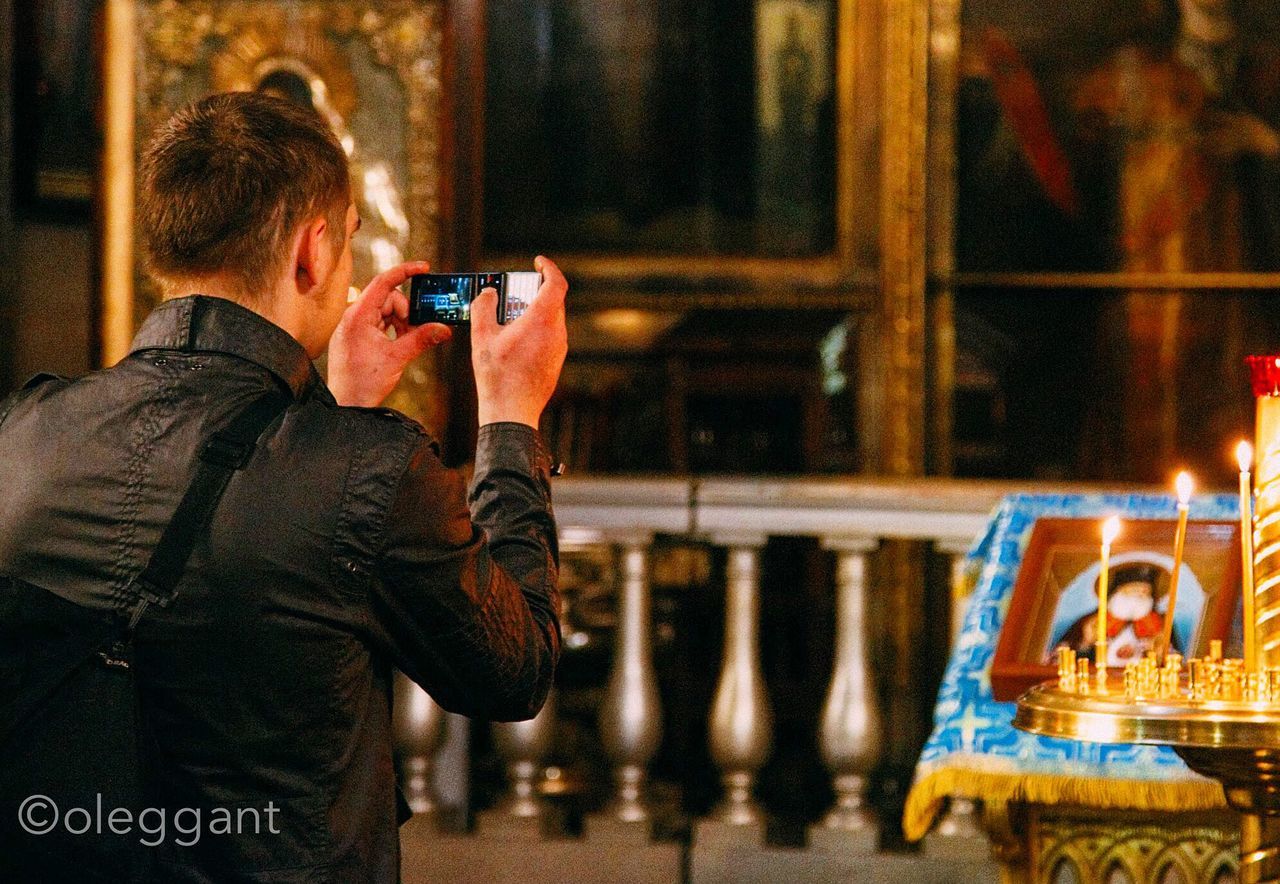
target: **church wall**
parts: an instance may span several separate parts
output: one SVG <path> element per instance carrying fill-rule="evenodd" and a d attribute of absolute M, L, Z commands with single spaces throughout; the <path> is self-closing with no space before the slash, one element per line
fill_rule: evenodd
<path fill-rule="evenodd" d="M 9 274 L 12 266 L 11 196 L 12 166 L 11 109 L 10 104 L 12 92 L 8 73 L 12 67 L 10 55 L 12 10 L 11 0 L 0 0 L 0 86 L 0 150 L 0 394 L 9 387 L 11 338 L 12 334 L 12 311 L 9 298 L 13 287 Z"/>
<path fill-rule="evenodd" d="M 40 370 L 72 375 L 84 374 L 90 368 L 92 312 L 92 234 L 88 220 L 58 224 L 32 222 L 15 218 L 13 191 L 14 140 L 12 105 L 13 0 L 0 0 L 0 396 Z"/>
<path fill-rule="evenodd" d="M 14 282 L 5 295 L 13 326 L 5 349 L 9 385 L 17 385 L 36 372 L 46 371 L 73 376 L 82 375 L 90 370 L 92 311 L 91 279 L 92 231 L 84 225 L 19 222 L 13 236 L 15 258 L 12 267 Z"/>

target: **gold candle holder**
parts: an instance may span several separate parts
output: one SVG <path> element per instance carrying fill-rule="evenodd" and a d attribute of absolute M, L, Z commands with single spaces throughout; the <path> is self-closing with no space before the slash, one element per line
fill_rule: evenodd
<path fill-rule="evenodd" d="M 1183 660 L 1162 641 L 1163 666 L 1154 652 L 1124 666 L 1123 692 L 1108 691 L 1104 680 L 1090 685 L 1087 661 L 1080 660 L 1073 691 L 1067 676 L 1070 657 L 1060 659 L 1060 681 L 1034 687 L 1020 698 L 1013 725 L 1035 734 L 1094 742 L 1170 745 L 1194 771 L 1220 781 L 1227 801 L 1242 814 L 1240 880 L 1280 882 L 1280 790 L 1275 789 L 1275 771 L 1280 768 L 1280 356 L 1249 357 L 1257 408 L 1255 487 L 1250 481 L 1247 442 L 1240 446 L 1244 659 L 1224 658 L 1221 640 L 1211 640 L 1207 656 Z M 1100 627 L 1105 625 L 1104 612 L 1099 612 Z"/>
<path fill-rule="evenodd" d="M 1174 559 L 1167 599 L 1167 606 L 1158 651 L 1162 658 L 1169 654 L 1176 611 L 1179 585 L 1184 553 L 1189 511 L 1189 503 L 1193 488 L 1193 480 L 1189 473 L 1183 471 L 1178 474 L 1175 484 L 1178 501 L 1178 520 L 1175 532 Z"/>
<path fill-rule="evenodd" d="M 1095 657 L 1096 676 L 1099 690 L 1104 691 L 1106 687 L 1108 660 L 1108 619 L 1110 554 L 1112 545 L 1120 532 L 1121 523 L 1118 517 L 1113 515 L 1104 521 L 1101 530 L 1102 540 L 1101 544 L 1098 599 L 1098 607 L 1096 616 Z"/>
<path fill-rule="evenodd" d="M 1256 407 L 1256 426 L 1254 470 L 1255 512 L 1253 527 L 1254 610 L 1255 618 L 1254 640 L 1261 668 L 1280 667 L 1280 356 L 1249 356 Z"/>
<path fill-rule="evenodd" d="M 1239 500 L 1241 531 L 1242 589 L 1242 617 L 1243 651 L 1246 668 L 1251 672 L 1256 671 L 1258 664 L 1257 637 L 1256 592 L 1254 574 L 1253 504 L 1250 471 L 1253 464 L 1254 449 L 1248 442 L 1243 441 L 1238 445 L 1236 453 L 1239 469 Z"/>
<path fill-rule="evenodd" d="M 1076 688 L 1076 653 L 1073 649 L 1066 647 L 1058 648 L 1058 682 L 1060 690 L 1074 692 Z"/>

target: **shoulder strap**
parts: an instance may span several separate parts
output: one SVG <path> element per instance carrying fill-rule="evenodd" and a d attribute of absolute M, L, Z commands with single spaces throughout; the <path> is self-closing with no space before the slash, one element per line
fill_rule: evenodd
<path fill-rule="evenodd" d="M 199 535 L 207 525 L 233 473 L 247 463 L 263 430 L 289 405 L 290 398 L 278 388 L 254 400 L 208 440 L 199 453 L 196 473 L 144 571 L 131 584 L 138 596 L 125 635 L 121 638 L 118 625 L 105 628 L 83 623 L 76 628 L 84 630 L 83 639 L 60 655 L 34 684 L 24 686 L 23 693 L 7 711 L 8 722 L 0 722 L 0 747 L 84 665 L 97 655 L 108 667 L 131 668 L 129 643 L 132 631 L 150 603 L 163 607 L 170 602 Z M 80 609 L 51 596 L 48 603 L 62 606 L 63 616 Z M 39 598 L 49 594 L 43 590 L 35 590 Z"/>
<path fill-rule="evenodd" d="M 225 428 L 213 434 L 199 453 L 195 475 L 145 568 L 131 583 L 138 600 L 130 618 L 130 629 L 135 626 L 149 604 L 166 607 L 172 599 L 198 538 L 207 527 L 222 495 L 233 473 L 247 464 L 263 431 L 288 406 L 290 399 L 282 390 L 275 389 L 259 397 L 237 414 Z"/>

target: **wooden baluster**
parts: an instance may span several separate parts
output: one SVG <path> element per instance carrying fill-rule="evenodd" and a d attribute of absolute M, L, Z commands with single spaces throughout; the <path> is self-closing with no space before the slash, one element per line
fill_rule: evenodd
<path fill-rule="evenodd" d="M 553 744 L 556 716 L 556 693 L 554 687 L 536 718 L 526 721 L 493 723 L 492 728 L 495 748 L 505 764 L 509 780 L 509 793 L 499 811 L 510 816 L 525 819 L 535 819 L 542 815 L 543 805 L 538 796 L 538 782 L 543 773 L 543 763 Z"/>
<path fill-rule="evenodd" d="M 432 777 L 434 759 L 443 741 L 445 726 L 445 712 L 424 690 L 398 670 L 394 675 L 393 704 L 393 739 L 401 771 L 401 785 L 407 802 L 415 814 L 430 814 L 436 810 Z"/>
<path fill-rule="evenodd" d="M 711 756 L 721 771 L 726 795 L 715 813 L 719 820 L 734 825 L 750 826 L 762 824 L 762 813 L 752 794 L 756 773 L 767 759 L 771 746 L 772 718 L 759 654 L 760 552 L 765 537 L 727 538 L 728 554 L 726 612 L 722 669 L 712 708 L 709 728 Z"/>
<path fill-rule="evenodd" d="M 881 740 L 881 721 L 866 643 L 866 610 L 867 556 L 879 543 L 868 539 L 826 538 L 822 544 L 837 553 L 836 584 L 836 639 L 832 677 L 820 724 L 819 747 L 824 762 L 833 775 L 837 802 L 822 821 L 821 830 L 811 833 L 820 840 L 829 838 L 831 832 L 838 832 L 842 848 L 874 852 L 878 841 L 878 826 L 874 815 L 864 807 L 864 786 Z"/>
<path fill-rule="evenodd" d="M 600 735 L 606 751 L 613 764 L 616 791 L 608 813 L 620 822 L 637 823 L 650 818 L 643 794 L 648 764 L 661 742 L 662 712 L 652 656 L 649 554 L 652 536 L 645 533 L 624 539 L 621 557 L 622 578 L 618 600 L 618 619 L 612 668 L 599 714 Z"/>

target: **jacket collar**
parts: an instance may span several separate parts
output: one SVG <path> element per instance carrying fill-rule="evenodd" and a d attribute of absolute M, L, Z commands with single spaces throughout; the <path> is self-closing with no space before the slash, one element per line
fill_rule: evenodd
<path fill-rule="evenodd" d="M 152 349 L 220 352 L 248 360 L 270 371 L 290 390 L 295 398 L 301 398 L 322 382 L 304 348 L 282 328 L 250 310 L 225 298 L 194 295 L 164 302 L 147 317 L 132 344 L 131 352 Z"/>

